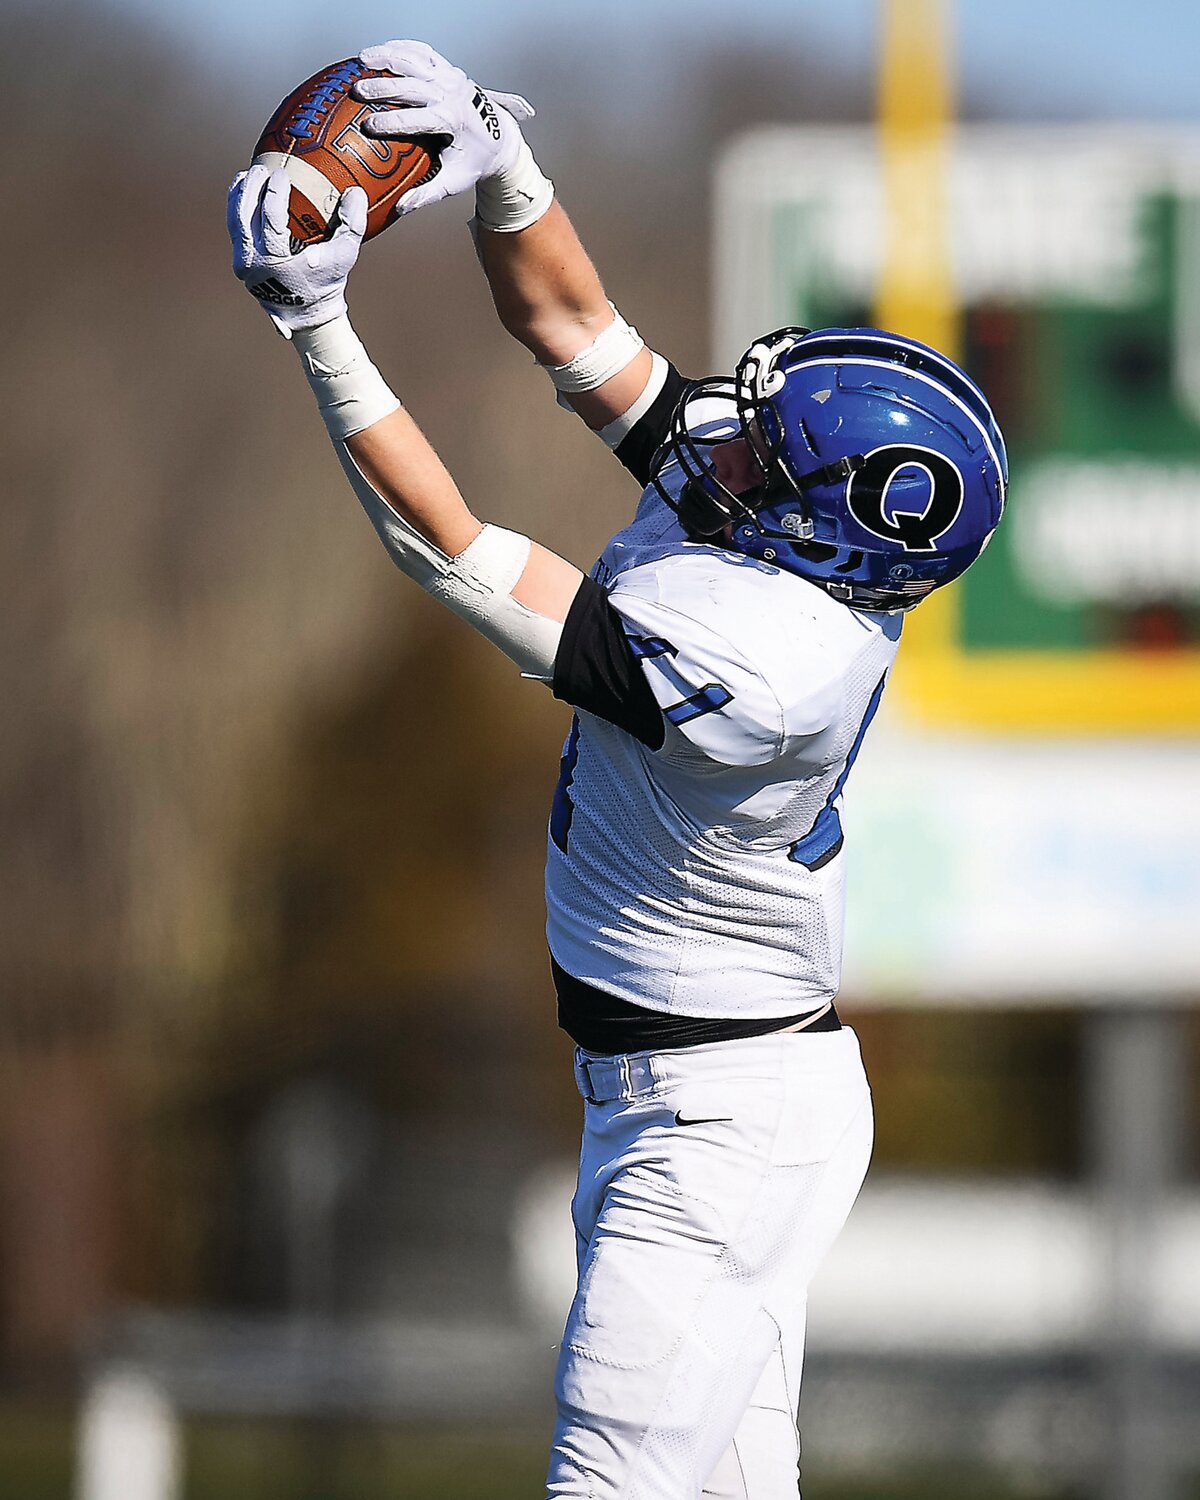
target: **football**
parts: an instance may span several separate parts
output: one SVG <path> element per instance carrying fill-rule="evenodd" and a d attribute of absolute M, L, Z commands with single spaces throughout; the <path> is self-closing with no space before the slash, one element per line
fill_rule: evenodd
<path fill-rule="evenodd" d="M 290 228 L 294 251 L 324 237 L 342 190 L 355 185 L 364 189 L 368 198 L 367 239 L 376 236 L 394 220 L 397 202 L 405 192 L 435 175 L 440 164 L 436 148 L 429 140 L 381 139 L 365 134 L 362 125 L 371 114 L 394 106 L 357 101 L 349 92 L 354 82 L 365 77 L 393 76 L 382 70 L 370 69 L 355 57 L 325 67 L 283 99 L 264 129 L 255 148 L 253 163 L 285 168 L 291 181 Z"/>

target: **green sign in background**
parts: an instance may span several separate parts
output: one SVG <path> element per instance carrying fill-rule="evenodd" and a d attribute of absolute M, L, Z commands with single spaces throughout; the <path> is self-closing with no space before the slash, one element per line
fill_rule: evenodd
<path fill-rule="evenodd" d="M 1081 598 L 1077 587 L 1057 596 L 1044 575 L 1054 573 L 1054 558 L 1048 559 L 1041 579 L 1030 579 L 1018 546 L 1025 481 L 1046 461 L 1142 460 L 1148 478 L 1162 464 L 1195 466 L 1195 501 L 1200 513 L 1200 425 L 1175 376 L 1185 314 L 1179 303 L 1186 217 L 1195 211 L 1190 201 L 1163 192 L 1143 197 L 1139 206 L 1140 261 L 1135 288 L 1116 305 L 1056 295 L 1022 301 L 999 300 L 964 308 L 962 362 L 988 393 L 1006 434 L 1012 475 L 1009 524 L 1000 528 L 991 547 L 960 585 L 960 646 L 967 651 L 1021 650 L 1091 652 L 1144 646 L 1181 647 L 1200 641 L 1200 577 L 1190 592 L 1173 583 L 1160 591 L 1141 580 L 1117 597 Z M 851 326 L 873 322 L 870 307 L 847 293 L 837 267 L 819 250 L 808 205 L 781 204 L 773 214 L 774 264 L 782 272 L 784 319 L 812 326 Z M 1114 527 L 1107 513 L 1095 521 L 1113 530 L 1111 546 L 1152 545 L 1155 515 L 1132 485 L 1127 512 Z"/>

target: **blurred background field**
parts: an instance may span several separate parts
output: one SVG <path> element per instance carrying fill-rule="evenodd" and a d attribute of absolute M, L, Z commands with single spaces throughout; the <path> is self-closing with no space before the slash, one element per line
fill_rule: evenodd
<path fill-rule="evenodd" d="M 867 125 L 876 114 L 879 14 L 875 4 L 764 4 L 735 27 L 707 1 L 606 8 L 447 4 L 423 26 L 376 3 L 279 13 L 211 0 L 166 9 L 143 0 L 24 5 L 0 2 L 7 244 L 0 750 L 0 1498 L 95 1500 L 481 1500 L 540 1493 L 565 1262 L 559 1237 L 579 1111 L 540 939 L 543 826 L 568 714 L 395 576 L 343 484 L 287 350 L 229 275 L 223 192 L 274 102 L 316 66 L 390 34 L 419 30 L 485 82 L 526 92 L 540 108 L 529 135 L 623 311 L 688 373 L 707 373 L 722 336 L 715 168 L 756 126 Z M 870 1187 L 817 1292 L 804 1412 L 806 1494 L 826 1500 L 1180 1500 L 1200 1493 L 1196 1074 L 1200 861 L 1183 843 L 1200 814 L 1190 678 L 1170 725 L 1102 730 L 941 728 L 922 764 L 957 755 L 965 784 L 1019 797 L 1024 755 L 1057 769 L 1029 805 L 1046 850 L 1065 847 L 1054 807 L 1081 786 L 1121 829 L 1098 847 L 1094 931 L 1056 899 L 1094 858 L 1086 841 L 1069 844 L 1074 867 L 1028 853 L 991 887 L 1017 910 L 1020 883 L 1041 914 L 994 986 L 961 1005 L 886 967 L 936 950 L 882 945 L 844 996 L 875 1087 L 878 1142 Z M 586 566 L 630 510 L 630 486 L 497 327 L 454 205 L 404 224 L 368 249 L 351 290 L 355 323 L 475 504 Z M 954 19 L 957 114 L 969 123 L 1194 127 L 1198 17 L 1165 4 L 963 4 Z M 1191 518 L 1162 545 L 1184 563 L 1120 603 L 1085 595 L 1071 619 L 1150 675 L 1196 659 L 1200 590 L 1200 456 L 1183 427 L 1165 440 Z M 926 894 L 943 845 L 912 837 L 913 791 L 893 791 L 869 744 L 857 773 L 870 858 L 862 899 L 892 906 L 887 943 L 905 933 L 905 879 Z M 1120 395 L 1095 444 L 1127 413 L 1132 434 L 1177 377 L 1144 338 L 1112 360 Z M 1121 908 L 1142 924 L 1147 982 L 1105 964 Z M 1026 387 L 997 394 L 1000 419 L 1037 455 Z M 1119 1464 L 1149 1450 L 1171 1460 L 1131 1490 Z M 1037 981 L 1055 941 L 1084 982 Z M 1122 1156 L 1112 1120 L 1145 1124 L 1139 1156 Z M 1107 875 L 1115 842 L 1137 852 L 1135 875 Z M 973 314 L 966 341 L 982 359 L 992 323 Z M 1120 1030 L 1122 984 L 1146 1027 Z M 1145 1301 L 1111 1299 L 1141 1267 Z M 938 1285 L 939 1244 L 962 1273 Z"/>
<path fill-rule="evenodd" d="M 348 1424 L 329 1434 L 318 1428 L 210 1421 L 190 1428 L 186 1448 L 188 1500 L 223 1500 L 233 1494 L 278 1500 L 426 1500 L 431 1494 L 459 1500 L 521 1500 L 538 1492 L 545 1478 L 546 1435 L 450 1431 L 444 1432 L 364 1429 Z M 857 1482 L 826 1478 L 814 1488 L 829 1500 L 949 1500 L 967 1493 L 980 1500 L 1058 1500 L 1067 1492 L 1023 1486 L 1014 1491 L 978 1468 L 924 1469 Z M 41 1416 L 9 1419 L 16 1435 L 10 1446 L 0 1437 L 6 1492 L 31 1500 L 50 1500 L 69 1492 L 71 1477 L 68 1419 L 51 1420 Z"/>

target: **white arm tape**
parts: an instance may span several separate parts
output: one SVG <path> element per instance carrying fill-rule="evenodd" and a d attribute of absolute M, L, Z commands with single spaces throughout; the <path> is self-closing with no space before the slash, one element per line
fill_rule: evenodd
<path fill-rule="evenodd" d="M 563 625 L 514 600 L 511 593 L 524 571 L 532 545 L 527 537 L 487 524 L 463 552 L 452 559 L 426 539 L 380 495 L 361 472 L 343 441 L 334 444 L 344 471 L 384 545 L 397 566 L 425 590 L 470 623 L 518 665 L 525 676 L 550 682 Z"/>
<path fill-rule="evenodd" d="M 313 329 L 295 331 L 293 340 L 325 424 L 336 443 L 370 426 L 400 407 L 400 403 L 370 359 L 345 314 L 332 321 Z"/>
<path fill-rule="evenodd" d="M 644 346 L 644 341 L 635 328 L 630 326 L 610 301 L 615 320 L 598 334 L 589 346 L 579 352 L 566 364 L 559 366 L 542 365 L 560 394 L 577 394 L 595 389 L 625 368 L 637 355 Z"/>
<path fill-rule="evenodd" d="M 648 410 L 663 388 L 669 371 L 668 361 L 656 351 L 652 351 L 652 365 L 650 374 L 643 392 L 625 412 L 598 430 L 598 434 L 611 449 L 615 449 Z"/>
<path fill-rule="evenodd" d="M 491 525 L 485 525 L 477 538 L 452 561 L 439 582 L 430 592 L 473 626 L 518 665 L 524 675 L 549 683 L 564 626 L 517 601 L 511 594 L 526 568 L 532 545 L 528 537 Z"/>
<path fill-rule="evenodd" d="M 527 143 L 523 140 L 513 166 L 505 172 L 482 179 L 476 184 L 476 216 L 483 227 L 495 232 L 510 233 L 525 229 L 538 220 L 548 211 L 554 196 L 554 185 L 540 170 Z"/>

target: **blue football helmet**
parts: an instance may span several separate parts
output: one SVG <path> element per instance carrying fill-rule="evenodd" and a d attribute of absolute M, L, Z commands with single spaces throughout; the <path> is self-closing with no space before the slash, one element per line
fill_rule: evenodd
<path fill-rule="evenodd" d="M 951 360 L 915 340 L 869 328 L 817 330 L 782 328 L 757 341 L 740 359 L 733 377 L 697 382 L 682 397 L 656 468 L 655 484 L 691 536 L 721 544 L 805 577 L 848 605 L 869 610 L 908 610 L 936 588 L 960 576 L 982 551 L 1003 514 L 1008 464 L 1000 429 L 981 390 Z M 718 478 L 712 448 L 737 436 L 745 439 L 759 483 L 736 494 Z M 716 397 L 734 405 L 736 420 L 696 427 L 696 401 Z M 663 481 L 676 464 L 675 483 Z"/>

